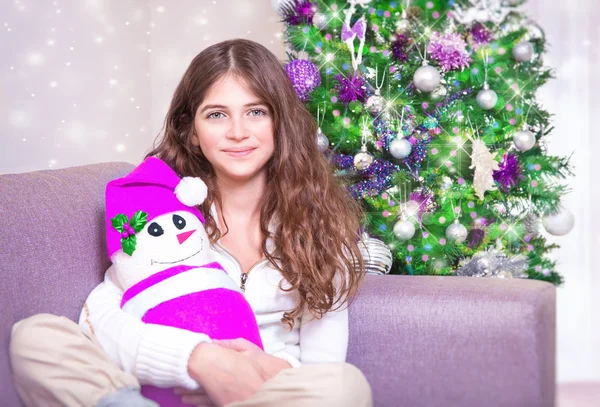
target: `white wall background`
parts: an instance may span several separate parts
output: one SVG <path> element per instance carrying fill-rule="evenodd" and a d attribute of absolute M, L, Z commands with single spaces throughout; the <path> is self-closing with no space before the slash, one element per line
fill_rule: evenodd
<path fill-rule="evenodd" d="M 283 60 L 285 56 L 280 34 L 282 27 L 268 0 L 179 0 L 175 1 L 135 0 L 0 0 L 0 173 L 56 168 L 106 161 L 127 161 L 138 164 L 160 130 L 174 88 L 191 59 L 206 46 L 230 38 L 248 38 L 264 44 Z M 593 188 L 592 179 L 599 180 L 600 172 L 592 163 L 592 156 L 600 153 L 600 137 L 596 133 L 600 112 L 600 4 L 595 0 L 559 1 L 530 0 L 526 8 L 545 30 L 551 47 L 546 58 L 547 64 L 556 68 L 558 78 L 543 88 L 538 95 L 554 116 L 555 131 L 550 141 L 550 152 L 562 155 L 572 154 L 577 173 L 571 181 L 573 191 L 565 203 L 577 216 L 576 227 L 568 238 L 555 239 L 563 247 L 555 253 L 567 283 L 558 291 L 558 381 L 600 380 L 600 276 L 594 254 L 600 253 L 600 220 L 594 202 L 600 202 L 600 188 Z"/>

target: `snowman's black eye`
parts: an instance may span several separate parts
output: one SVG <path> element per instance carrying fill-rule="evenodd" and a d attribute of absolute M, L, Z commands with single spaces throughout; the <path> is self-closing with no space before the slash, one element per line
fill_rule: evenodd
<path fill-rule="evenodd" d="M 173 217 L 173 222 L 176 227 L 180 230 L 184 228 L 186 225 L 184 218 L 176 214 L 174 214 Z"/>
<path fill-rule="evenodd" d="M 164 230 L 162 228 L 158 223 L 154 222 L 150 224 L 148 228 L 148 232 L 151 236 L 158 237 L 164 234 Z"/>

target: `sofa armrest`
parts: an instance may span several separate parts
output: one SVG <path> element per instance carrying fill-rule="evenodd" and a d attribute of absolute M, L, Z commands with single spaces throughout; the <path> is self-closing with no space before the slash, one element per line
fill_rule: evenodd
<path fill-rule="evenodd" d="M 552 407 L 555 403 L 555 287 L 548 283 L 518 279 L 510 280 L 458 277 L 414 276 L 374 276 L 368 275 L 350 310 L 350 336 L 348 361 L 356 365 L 364 372 L 372 387 L 376 406 L 409 406 L 413 407 L 458 406 Z"/>

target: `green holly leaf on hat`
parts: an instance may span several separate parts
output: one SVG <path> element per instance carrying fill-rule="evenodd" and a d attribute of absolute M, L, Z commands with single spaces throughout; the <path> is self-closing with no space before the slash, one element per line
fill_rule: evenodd
<path fill-rule="evenodd" d="M 136 237 L 135 235 L 131 235 L 126 239 L 122 239 L 121 242 L 124 253 L 125 253 L 131 256 L 135 250 L 136 248 Z"/>
<path fill-rule="evenodd" d="M 127 217 L 123 214 L 118 214 L 118 215 L 111 219 L 112 225 L 118 232 L 122 233 L 124 230 L 123 226 L 128 222 L 128 221 Z"/>
<path fill-rule="evenodd" d="M 138 233 L 143 230 L 147 222 L 147 213 L 146 213 L 142 211 L 137 211 L 132 217 L 130 223 L 129 221 L 130 226 L 134 229 L 136 233 Z"/>
<path fill-rule="evenodd" d="M 136 248 L 136 242 L 137 242 L 135 234 L 143 230 L 147 222 L 148 214 L 142 211 L 136 211 L 130 220 L 128 220 L 127 216 L 123 214 L 119 214 L 112 218 L 111 221 L 113 228 L 122 234 L 121 243 L 122 248 L 125 253 L 131 256 Z M 125 225 L 129 225 L 126 228 Z"/>

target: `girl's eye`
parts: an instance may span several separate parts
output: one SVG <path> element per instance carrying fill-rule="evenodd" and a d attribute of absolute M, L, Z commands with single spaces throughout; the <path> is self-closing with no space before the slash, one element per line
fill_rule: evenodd
<path fill-rule="evenodd" d="M 223 116 L 223 113 L 219 112 L 213 112 L 209 114 L 208 113 L 207 118 L 219 118 Z M 220 116 L 217 115 L 222 115 Z"/>
<path fill-rule="evenodd" d="M 260 116 L 268 114 L 263 110 L 261 109 L 253 109 L 255 110 L 251 110 L 250 112 L 252 116 Z"/>

